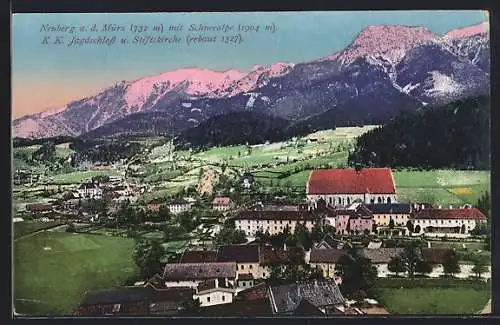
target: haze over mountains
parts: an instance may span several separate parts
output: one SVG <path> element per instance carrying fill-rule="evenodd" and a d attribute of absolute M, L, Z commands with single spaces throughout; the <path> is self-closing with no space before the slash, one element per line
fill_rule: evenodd
<path fill-rule="evenodd" d="M 93 96 L 72 102 L 57 110 L 23 117 L 13 121 L 13 137 L 40 138 L 61 135 L 95 137 L 128 133 L 163 133 L 176 135 L 203 122 L 228 113 L 249 112 L 260 118 L 270 115 L 281 120 L 288 121 L 299 129 L 318 129 L 344 125 L 384 123 L 401 114 L 424 106 L 447 103 L 460 98 L 489 94 L 490 65 L 488 23 L 452 30 L 442 37 L 422 27 L 388 26 L 371 26 L 362 31 L 352 43 L 342 51 L 311 62 L 293 63 L 279 62 L 267 67 L 256 66 L 249 72 L 230 70 L 220 72 L 199 68 L 184 68 L 132 81 L 121 81 Z"/>

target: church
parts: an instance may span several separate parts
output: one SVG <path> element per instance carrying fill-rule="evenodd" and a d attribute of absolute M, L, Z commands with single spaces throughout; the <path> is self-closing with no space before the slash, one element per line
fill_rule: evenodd
<path fill-rule="evenodd" d="M 366 204 L 376 204 L 397 203 L 396 189 L 394 180 L 391 169 L 387 168 L 367 168 L 362 170 L 348 169 L 323 169 L 315 170 L 310 173 L 306 188 L 307 201 L 310 207 L 317 208 L 317 204 L 320 199 L 323 199 L 327 205 L 334 207 L 343 207 L 348 206 L 355 202 L 362 202 Z"/>

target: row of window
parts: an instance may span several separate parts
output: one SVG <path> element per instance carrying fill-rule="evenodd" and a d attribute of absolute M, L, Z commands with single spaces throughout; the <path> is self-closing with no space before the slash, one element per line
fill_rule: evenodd
<path fill-rule="evenodd" d="M 222 295 L 222 301 L 225 301 L 226 298 L 225 295 Z M 211 301 L 211 297 L 207 297 L 207 299 L 206 299 L 208 303 Z"/>
<path fill-rule="evenodd" d="M 441 220 L 437 219 L 439 220 L 420 220 L 422 221 L 416 220 L 415 222 L 416 224 L 421 223 L 426 224 L 424 223 L 437 224 L 457 224 L 458 221 L 456 220 Z M 472 220 L 459 220 L 463 223 L 467 223 L 471 224 L 475 222 Z"/>

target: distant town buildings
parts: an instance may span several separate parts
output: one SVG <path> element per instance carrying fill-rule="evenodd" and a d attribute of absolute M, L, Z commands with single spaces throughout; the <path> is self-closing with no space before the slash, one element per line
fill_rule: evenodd
<path fill-rule="evenodd" d="M 413 224 L 416 233 L 421 234 L 442 236 L 443 235 L 463 235 L 461 236 L 467 235 L 480 224 L 486 222 L 486 217 L 482 212 L 475 208 L 440 209 L 437 209 L 421 209 L 412 216 Z"/>
<path fill-rule="evenodd" d="M 176 199 L 171 201 L 166 205 L 168 208 L 171 214 L 178 214 L 186 212 L 190 210 L 194 204 L 194 203 L 187 200 L 183 198 L 179 198 L 181 199 Z"/>

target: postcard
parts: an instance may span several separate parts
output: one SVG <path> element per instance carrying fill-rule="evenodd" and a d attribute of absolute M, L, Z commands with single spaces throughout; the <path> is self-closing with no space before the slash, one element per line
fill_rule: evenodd
<path fill-rule="evenodd" d="M 256 317 L 399 315 L 469 315 L 491 313 L 490 144 L 490 56 L 489 17 L 487 11 L 313 11 L 289 12 L 81 13 L 19 13 L 12 16 L 12 146 L 13 308 L 15 316 Z"/>

